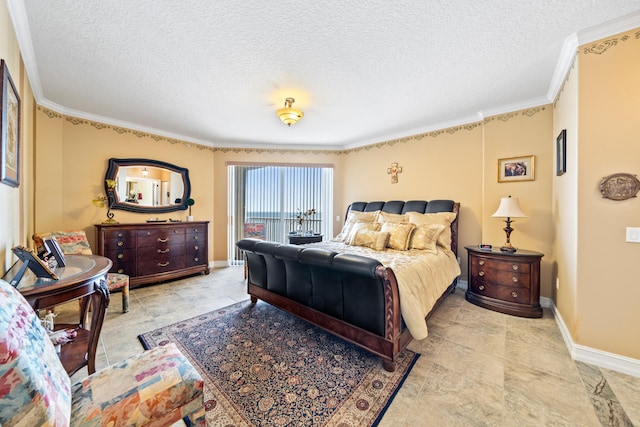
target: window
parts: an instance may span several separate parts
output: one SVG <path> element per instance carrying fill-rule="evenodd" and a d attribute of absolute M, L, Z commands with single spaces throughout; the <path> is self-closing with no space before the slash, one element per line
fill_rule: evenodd
<path fill-rule="evenodd" d="M 329 165 L 294 166 L 253 164 L 228 164 L 229 188 L 229 210 L 230 224 L 229 259 L 231 263 L 237 263 L 243 259 L 235 246 L 235 242 L 245 237 L 254 237 L 286 244 L 288 233 L 297 230 L 296 213 L 315 209 L 316 213 L 305 218 L 302 231 L 310 231 L 332 237 L 333 166 Z"/>

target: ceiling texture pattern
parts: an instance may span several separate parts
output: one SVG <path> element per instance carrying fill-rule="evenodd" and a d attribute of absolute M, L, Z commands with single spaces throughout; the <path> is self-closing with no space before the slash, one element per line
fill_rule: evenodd
<path fill-rule="evenodd" d="M 488 0 L 408 1 L 364 0 L 309 2 L 295 1 L 127 0 L 7 0 L 27 72 L 38 104 L 60 113 L 213 147 L 346 149 L 478 121 L 487 116 L 552 103 L 560 87 L 577 46 L 640 26 L 640 0 Z M 295 98 L 295 106 L 306 114 L 300 122 L 287 128 L 274 114 L 288 96 Z"/>

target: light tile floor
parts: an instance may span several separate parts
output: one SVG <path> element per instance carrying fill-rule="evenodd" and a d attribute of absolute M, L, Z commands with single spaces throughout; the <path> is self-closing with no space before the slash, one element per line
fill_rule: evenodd
<path fill-rule="evenodd" d="M 386 426 L 640 426 L 640 379 L 571 360 L 551 312 L 545 308 L 542 319 L 528 319 L 505 315 L 474 306 L 464 300 L 464 292 L 459 289 L 449 296 L 428 323 L 429 337 L 423 341 L 410 343 L 409 348 L 421 354 L 415 366 L 390 406 L 380 425 Z M 142 351 L 137 335 L 247 299 L 242 266 L 213 269 L 210 275 L 201 275 L 166 283 L 132 289 L 130 295 L 130 313 L 121 313 L 121 293 L 112 294 L 110 306 L 101 336 L 100 351 L 96 362 L 98 369 Z M 57 321 L 62 322 L 77 312 L 77 303 L 59 307 Z M 86 367 L 71 378 L 76 382 L 86 375 Z"/>

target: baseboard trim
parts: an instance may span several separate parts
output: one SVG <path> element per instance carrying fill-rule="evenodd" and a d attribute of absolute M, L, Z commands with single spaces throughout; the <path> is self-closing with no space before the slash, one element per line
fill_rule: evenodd
<path fill-rule="evenodd" d="M 635 359 L 576 344 L 573 340 L 569 331 L 560 313 L 554 303 L 552 299 L 545 297 L 540 297 L 540 305 L 553 311 L 555 319 L 568 350 L 573 360 L 590 364 L 640 378 L 640 360 Z M 468 282 L 464 280 L 458 280 L 457 287 L 465 291 L 468 289 Z"/>
<path fill-rule="evenodd" d="M 210 261 L 209 264 L 210 268 L 220 268 L 229 267 L 230 265 L 229 261 L 228 260 L 224 260 L 222 261 Z"/>
<path fill-rule="evenodd" d="M 569 331 L 560 313 L 551 299 L 550 301 L 550 308 L 554 311 L 554 316 L 558 325 L 564 341 L 568 349 L 573 360 L 590 364 L 640 378 L 640 360 L 635 359 L 604 351 L 577 344 L 573 340 Z"/>

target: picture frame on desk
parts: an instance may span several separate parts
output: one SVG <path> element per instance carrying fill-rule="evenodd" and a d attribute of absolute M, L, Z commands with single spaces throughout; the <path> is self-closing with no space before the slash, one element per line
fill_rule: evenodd
<path fill-rule="evenodd" d="M 54 280 L 58 280 L 58 276 L 54 273 L 44 261 L 39 258 L 33 250 L 22 246 L 17 246 L 11 249 L 12 251 L 23 264 L 19 268 L 13 277 L 7 279 L 12 286 L 17 287 L 27 268 L 32 271 L 35 276 L 39 278 L 44 278 Z"/>
<path fill-rule="evenodd" d="M 59 245 L 54 237 L 49 239 L 45 239 L 44 244 L 45 248 L 51 256 L 53 256 L 56 262 L 56 267 L 65 267 L 65 258 L 63 253 Z"/>
<path fill-rule="evenodd" d="M 6 62 L 0 59 L 0 90 L 1 98 L 0 102 L 1 156 L 0 181 L 1 182 L 13 187 L 19 187 L 19 166 L 20 162 L 19 158 L 20 150 L 20 97 L 12 80 Z"/>

